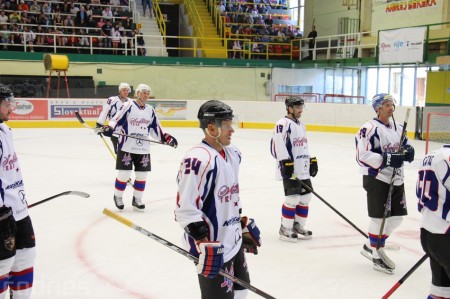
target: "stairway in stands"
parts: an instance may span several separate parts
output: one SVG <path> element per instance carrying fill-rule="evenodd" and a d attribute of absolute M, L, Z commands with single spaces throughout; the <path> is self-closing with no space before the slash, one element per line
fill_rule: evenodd
<path fill-rule="evenodd" d="M 155 16 L 150 17 L 148 7 L 144 18 L 143 13 L 142 1 L 136 1 L 136 8 L 139 13 L 139 19 L 134 21 L 137 23 L 141 23 L 142 25 L 141 32 L 144 36 L 144 40 L 146 49 L 146 56 L 162 56 L 167 57 L 168 53 L 163 41 L 163 37 L 159 29 Z"/>
<path fill-rule="evenodd" d="M 215 26 L 213 22 L 210 14 L 204 1 L 205 0 L 194 0 L 196 8 L 200 16 L 202 23 L 204 27 L 204 38 L 215 38 L 208 41 L 208 39 L 204 40 L 203 45 L 205 56 L 207 58 L 227 58 L 227 51 L 226 47 L 222 45 L 222 41 L 219 39 L 220 37 Z"/>

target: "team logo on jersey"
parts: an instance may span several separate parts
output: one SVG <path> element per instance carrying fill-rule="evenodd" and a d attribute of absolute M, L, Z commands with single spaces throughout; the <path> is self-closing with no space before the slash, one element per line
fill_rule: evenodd
<path fill-rule="evenodd" d="M 398 151 L 399 149 L 399 143 L 395 143 L 395 144 L 388 143 L 388 144 L 383 146 L 383 152 L 394 153 Z"/>
<path fill-rule="evenodd" d="M 4 245 L 7 250 L 9 251 L 13 251 L 15 247 L 15 237 L 11 237 L 7 238 L 4 242 Z"/>
<path fill-rule="evenodd" d="M 150 159 L 149 160 L 149 155 L 144 155 L 140 162 L 143 167 L 147 167 L 149 165 Z"/>
<path fill-rule="evenodd" d="M 294 138 L 293 143 L 294 147 L 297 146 L 297 147 L 307 145 L 308 141 L 307 143 L 307 138 L 303 137 L 301 138 Z"/>
<path fill-rule="evenodd" d="M 6 156 L 2 164 L 3 169 L 6 171 L 8 171 L 16 168 L 16 166 L 15 166 L 18 161 L 16 153 L 15 152 L 12 156 L 10 155 Z"/>
<path fill-rule="evenodd" d="M 139 118 L 141 119 L 135 118 L 131 118 L 129 121 L 129 123 L 133 126 L 141 127 L 142 126 L 147 127 L 150 122 L 151 121 L 144 118 Z"/>
<path fill-rule="evenodd" d="M 225 277 L 224 276 L 224 281 L 221 285 L 222 288 L 227 288 L 226 291 L 226 293 L 231 292 L 233 292 L 233 281 Z M 230 269 L 229 269 L 226 267 L 224 267 L 224 272 L 225 272 L 233 276 L 234 276 L 234 267 L 233 263 L 230 265 Z"/>
<path fill-rule="evenodd" d="M 218 193 L 218 197 L 221 203 L 225 203 L 231 201 L 232 195 L 234 194 L 238 194 L 239 192 L 239 185 L 237 184 L 233 184 L 231 187 L 227 186 L 223 186 L 219 189 Z"/>
<path fill-rule="evenodd" d="M 131 156 L 129 153 L 126 153 L 123 158 L 122 161 L 123 165 L 127 166 L 130 165 L 131 161 L 132 161 Z"/>

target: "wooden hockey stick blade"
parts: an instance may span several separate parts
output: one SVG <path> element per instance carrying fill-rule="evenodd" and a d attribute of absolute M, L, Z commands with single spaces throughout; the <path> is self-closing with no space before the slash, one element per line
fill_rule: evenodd
<path fill-rule="evenodd" d="M 86 198 L 90 197 L 90 195 L 88 193 L 80 191 L 66 191 L 61 193 L 60 193 L 50 197 L 37 202 L 29 205 L 28 204 L 28 208 L 31 208 L 35 206 L 39 205 L 43 203 L 61 196 L 70 195 L 74 195 Z"/>
<path fill-rule="evenodd" d="M 384 296 L 382 296 L 382 299 L 386 299 L 390 297 L 411 274 L 428 258 L 428 255 L 426 254 L 408 271 Z"/>
<path fill-rule="evenodd" d="M 135 224 L 129 220 L 105 208 L 103 211 L 104 214 L 131 228 L 152 239 L 167 247 L 188 258 L 198 264 L 198 258 L 192 255 L 188 252 L 180 247 L 139 226 Z M 272 296 L 242 280 L 222 270 L 220 270 L 219 274 L 228 279 L 234 282 L 259 295 L 264 298 L 271 299 L 276 299 Z"/>
<path fill-rule="evenodd" d="M 75 111 L 74 113 L 79 122 L 85 127 L 90 129 L 94 129 L 94 128 L 90 126 L 86 123 L 85 122 L 81 116 L 78 111 Z"/>

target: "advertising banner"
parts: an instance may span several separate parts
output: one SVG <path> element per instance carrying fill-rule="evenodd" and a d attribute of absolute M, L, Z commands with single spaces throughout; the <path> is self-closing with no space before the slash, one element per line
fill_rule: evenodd
<path fill-rule="evenodd" d="M 49 120 L 75 120 L 75 112 L 79 112 L 82 117 L 88 119 L 97 119 L 102 111 L 102 106 L 105 102 L 105 100 L 49 100 Z"/>
<path fill-rule="evenodd" d="M 48 103 L 46 100 L 30 99 L 16 99 L 16 109 L 11 113 L 10 118 L 12 120 L 48 120 Z"/>
<path fill-rule="evenodd" d="M 426 28 L 424 27 L 415 27 L 411 28 L 405 28 L 393 30 L 380 31 L 379 36 L 379 64 L 402 63 L 410 63 L 423 62 L 424 44 L 424 36 Z"/>

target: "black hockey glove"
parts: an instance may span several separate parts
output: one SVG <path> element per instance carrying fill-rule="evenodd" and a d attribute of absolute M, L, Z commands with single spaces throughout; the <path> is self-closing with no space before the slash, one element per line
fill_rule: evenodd
<path fill-rule="evenodd" d="M 280 163 L 280 168 L 281 174 L 284 179 L 291 179 L 292 176 L 294 172 L 294 163 L 292 160 L 288 159 L 278 162 Z"/>
<path fill-rule="evenodd" d="M 16 227 L 16 223 L 14 218 L 12 208 L 3 206 L 0 209 L 0 239 L 2 243 L 3 241 L 5 248 L 11 251 L 14 250 L 15 244 L 15 236 L 17 228 Z"/>
<path fill-rule="evenodd" d="M 408 162 L 412 162 L 414 160 L 415 152 L 414 148 L 410 145 L 408 144 L 404 146 L 404 152 L 405 158 L 404 160 Z"/>
<path fill-rule="evenodd" d="M 310 157 L 310 165 L 309 172 L 311 177 L 315 177 L 317 175 L 318 171 L 318 164 L 317 159 L 316 157 L 312 157 L 311 159 Z"/>
<path fill-rule="evenodd" d="M 168 145 L 174 148 L 177 148 L 178 144 L 177 139 L 176 141 L 175 137 L 174 137 L 167 133 L 164 133 L 163 138 L 164 138 L 163 142 Z"/>
<path fill-rule="evenodd" d="M 403 166 L 403 163 L 405 159 L 405 154 L 401 153 L 390 153 L 387 152 L 383 153 L 383 161 L 382 168 L 387 167 L 399 168 Z"/>
<path fill-rule="evenodd" d="M 103 131 L 99 132 L 105 136 L 110 137 L 112 137 L 113 133 L 113 129 L 110 127 L 106 125 L 101 128 L 102 130 Z"/>
<path fill-rule="evenodd" d="M 258 247 L 262 246 L 261 245 L 261 242 L 260 231 L 256 224 L 254 219 L 246 217 L 247 216 L 242 216 L 241 219 L 240 218 L 243 235 L 242 234 L 243 240 L 243 247 L 245 252 L 253 253 L 254 255 L 258 254 Z"/>

